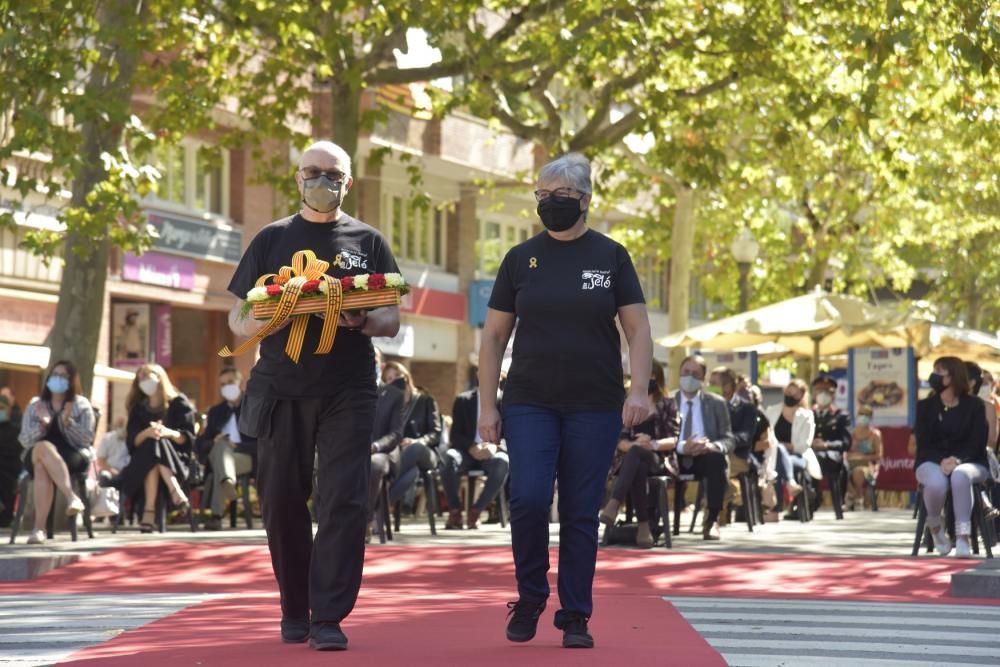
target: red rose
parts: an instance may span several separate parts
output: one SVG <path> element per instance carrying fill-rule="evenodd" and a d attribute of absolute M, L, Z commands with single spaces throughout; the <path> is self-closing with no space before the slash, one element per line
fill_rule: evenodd
<path fill-rule="evenodd" d="M 353 276 L 342 277 L 341 280 L 342 289 L 346 291 L 347 290 L 353 289 L 354 285 L 354 280 Z"/>
<path fill-rule="evenodd" d="M 282 292 L 282 286 L 277 284 L 267 285 L 266 291 L 269 296 L 279 296 Z"/>
<path fill-rule="evenodd" d="M 301 289 L 301 293 L 310 293 L 317 292 L 319 289 L 320 280 L 311 280 L 304 283 Z"/>
<path fill-rule="evenodd" d="M 386 287 L 386 280 L 384 274 L 371 274 L 369 277 L 368 284 L 369 290 L 378 290 L 382 289 Z"/>

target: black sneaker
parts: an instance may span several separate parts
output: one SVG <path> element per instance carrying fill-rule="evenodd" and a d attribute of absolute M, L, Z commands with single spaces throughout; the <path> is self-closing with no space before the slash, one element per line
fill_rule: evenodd
<path fill-rule="evenodd" d="M 312 649 L 319 650 L 346 650 L 348 642 L 346 635 L 342 632 L 338 623 L 319 623 L 312 625 L 309 642 Z"/>
<path fill-rule="evenodd" d="M 593 637 L 589 634 L 587 624 L 588 619 L 582 614 L 575 612 L 568 612 L 562 611 L 556 615 L 555 626 L 559 629 L 563 630 L 564 634 L 562 644 L 564 648 L 593 648 L 594 644 Z"/>
<path fill-rule="evenodd" d="M 286 643 L 303 643 L 309 638 L 310 632 L 310 622 L 306 619 L 281 619 L 281 633 L 282 641 Z"/>
<path fill-rule="evenodd" d="M 538 603 L 522 600 L 508 602 L 508 622 L 506 632 L 507 640 L 515 642 L 527 642 L 535 636 L 539 617 L 545 608 L 545 602 Z"/>

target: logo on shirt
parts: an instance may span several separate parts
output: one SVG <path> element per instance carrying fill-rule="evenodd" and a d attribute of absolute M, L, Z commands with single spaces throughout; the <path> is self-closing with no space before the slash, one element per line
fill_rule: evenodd
<path fill-rule="evenodd" d="M 593 290 L 601 288 L 607 289 L 611 287 L 611 278 L 609 270 L 584 270 L 582 273 L 582 290 Z"/>
<path fill-rule="evenodd" d="M 368 269 L 368 259 L 366 254 L 357 250 L 343 249 L 336 256 L 334 260 L 333 265 L 343 269 Z"/>
<path fill-rule="evenodd" d="M 532 257 L 530 258 L 529 259 L 529 268 L 533 269 L 538 267 L 538 261 L 536 257 Z"/>

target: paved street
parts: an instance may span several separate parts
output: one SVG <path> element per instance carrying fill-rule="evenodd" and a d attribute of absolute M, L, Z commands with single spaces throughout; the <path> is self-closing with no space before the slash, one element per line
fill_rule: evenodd
<path fill-rule="evenodd" d="M 885 667 L 900 665 L 1000 664 L 992 634 L 1000 624 L 1000 601 L 958 600 L 947 597 L 949 575 L 975 563 L 931 557 L 908 558 L 914 524 L 908 511 L 850 512 L 842 522 L 823 510 L 810 525 L 792 521 L 759 527 L 751 534 L 739 523 L 725 529 L 722 543 L 708 543 L 686 532 L 674 538 L 674 550 L 639 551 L 621 546 L 603 548 L 597 577 L 594 627 L 600 649 L 615 647 L 632 616 L 673 618 L 670 642 L 686 649 L 686 664 L 777 665 L 855 665 Z M 204 618 L 199 624 L 246 606 L 254 610 L 244 626 L 264 643 L 252 653 L 225 653 L 280 663 L 280 644 L 266 639 L 272 633 L 276 602 L 261 530 L 189 533 L 179 525 L 160 537 L 127 530 L 113 536 L 100 527 L 97 539 L 72 543 L 62 537 L 42 547 L 0 546 L 0 562 L 32 555 L 80 556 L 81 560 L 31 582 L 0 584 L 0 665 L 34 665 L 95 660 L 132 664 L 137 652 L 174 664 L 186 664 L 187 653 L 176 654 L 168 629 L 184 618 Z M 443 531 L 432 537 L 425 520 L 409 519 L 390 545 L 372 544 L 364 591 L 351 623 L 379 620 L 401 595 L 432 631 L 465 604 L 492 611 L 484 624 L 491 642 L 502 625 L 502 600 L 511 595 L 508 530 L 491 524 L 478 531 Z M 403 663 L 406 652 L 368 655 L 363 623 L 356 654 L 381 664 Z M 933 637 L 944 627 L 961 641 L 946 656 Z M 147 567 L 148 579 L 116 576 L 115 563 L 124 563 L 129 572 Z M 606 664 L 607 652 L 596 651 L 576 658 L 577 664 Z M 656 647 L 632 641 L 627 645 L 640 660 Z M 213 642 L 199 634 L 185 642 L 208 650 Z M 162 562 L 165 554 L 188 571 L 184 576 Z M 501 640 L 496 647 L 498 660 L 509 654 Z M 475 617 L 463 612 L 460 623 Z"/>

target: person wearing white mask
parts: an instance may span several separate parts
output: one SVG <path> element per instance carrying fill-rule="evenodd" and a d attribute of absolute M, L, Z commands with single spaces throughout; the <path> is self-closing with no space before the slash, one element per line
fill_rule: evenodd
<path fill-rule="evenodd" d="M 812 448 L 818 459 L 823 476 L 831 486 L 835 484 L 839 485 L 841 499 L 845 498 L 847 490 L 846 454 L 851 450 L 852 441 L 849 416 L 835 404 L 835 399 L 838 383 L 834 377 L 827 373 L 821 373 L 812 383 L 812 392 L 815 399 L 814 415 L 815 431 Z M 821 492 L 817 490 L 816 507 L 822 503 Z"/>
<path fill-rule="evenodd" d="M 24 467 L 34 480 L 34 494 L 35 518 L 34 529 L 28 539 L 28 544 L 43 543 L 46 536 L 44 529 L 53 499 L 53 484 L 65 496 L 68 503 L 66 513 L 73 518 L 85 509 L 84 502 L 73 492 L 70 475 L 84 473 L 93 458 L 93 443 L 95 424 L 93 409 L 88 400 L 80 394 L 80 383 L 75 365 L 67 361 L 60 361 L 53 365 L 40 396 L 32 399 L 25 412 L 19 439 L 25 450 Z"/>
<path fill-rule="evenodd" d="M 206 427 L 199 435 L 196 446 L 199 458 L 211 468 L 211 517 L 204 527 L 210 530 L 222 529 L 222 517 L 228 504 L 237 497 L 236 481 L 238 477 L 253 472 L 255 465 L 257 445 L 256 439 L 241 433 L 238 427 L 243 395 L 242 374 L 234 367 L 224 367 L 219 375 L 220 393 L 223 401 L 208 410 Z"/>
<path fill-rule="evenodd" d="M 190 505 L 180 482 L 187 479 L 194 444 L 195 410 L 189 400 L 174 387 L 164 369 L 156 364 L 146 364 L 138 369 L 126 400 L 129 415 L 126 430 L 126 444 L 132 459 L 121 474 L 121 491 L 126 498 L 144 491 L 144 510 L 140 527 L 143 533 L 153 532 L 155 515 L 156 500 L 161 480 L 165 484 L 174 507 L 183 510 L 189 509 Z"/>
<path fill-rule="evenodd" d="M 855 428 L 852 434 L 853 443 L 851 450 L 846 454 L 851 473 L 849 482 L 850 488 L 847 503 L 850 508 L 854 509 L 857 499 L 861 498 L 863 508 L 868 506 L 868 497 L 865 492 L 866 487 L 875 483 L 882 454 L 882 436 L 880 430 L 872 426 L 873 412 L 871 407 L 866 405 L 859 407 Z"/>

